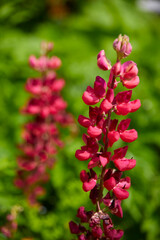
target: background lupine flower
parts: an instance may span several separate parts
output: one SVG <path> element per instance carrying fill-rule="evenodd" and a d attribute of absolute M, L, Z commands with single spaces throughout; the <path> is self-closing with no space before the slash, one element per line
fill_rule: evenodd
<path fill-rule="evenodd" d="M 14 206 L 11 210 L 10 215 L 9 213 L 6 217 L 6 224 L 0 228 L 1 233 L 8 238 L 14 239 L 13 238 L 15 233 L 16 233 L 18 226 L 17 221 L 17 217 L 20 212 L 23 211 L 22 207 L 20 206 Z"/>
<path fill-rule="evenodd" d="M 114 90 L 118 85 L 121 82 L 125 88 L 131 89 L 137 86 L 139 81 L 137 64 L 132 61 L 128 61 L 122 64 L 120 61 L 131 53 L 132 48 L 129 39 L 126 35 L 119 35 L 118 39 L 114 41 L 113 46 L 117 53 L 117 62 L 112 67 L 109 60 L 106 58 L 104 50 L 100 51 L 97 58 L 97 64 L 99 68 L 105 71 L 110 69 L 110 74 L 108 83 L 102 78 L 97 76 L 94 83 L 94 87 L 88 86 L 82 97 L 85 104 L 89 106 L 89 118 L 81 115 L 77 118 L 79 122 L 83 127 L 87 128 L 87 134 L 83 134 L 83 140 L 85 144 L 81 149 L 77 150 L 75 154 L 76 158 L 81 161 L 85 161 L 89 160 L 88 165 L 88 171 L 82 170 L 80 174 L 80 178 L 83 184 L 82 187 L 85 192 L 90 191 L 90 198 L 96 207 L 96 210 L 87 212 L 83 206 L 78 209 L 77 217 L 80 218 L 81 224 L 77 224 L 72 221 L 69 224 L 71 233 L 77 235 L 78 239 L 82 240 L 91 239 L 89 240 L 100 239 L 119 240 L 123 235 L 123 231 L 114 229 L 114 226 L 111 219 L 111 214 L 115 215 L 121 218 L 123 217 L 123 212 L 121 204 L 122 200 L 128 198 L 129 194 L 128 190 L 131 185 L 131 181 L 130 177 L 124 177 L 123 172 L 131 169 L 135 167 L 136 163 L 135 159 L 129 159 L 125 157 L 129 146 L 126 145 L 117 149 L 113 148 L 115 142 L 116 142 L 121 138 L 122 141 L 128 143 L 135 141 L 138 136 L 136 129 L 128 129 L 131 121 L 131 119 L 127 118 L 119 122 L 118 119 L 111 119 L 112 114 L 125 116 L 130 113 L 137 111 L 141 105 L 140 100 L 131 100 L 132 94 L 132 90 L 119 92 L 115 95 Z M 101 172 L 98 176 L 96 172 L 96 168 L 100 168 Z M 105 197 L 103 192 L 104 188 L 108 191 Z M 84 227 L 82 223 L 88 223 L 88 227 Z M 98 103 L 100 103 L 94 107 L 90 106 Z M 116 81 L 118 77 L 120 81 Z"/>
<path fill-rule="evenodd" d="M 32 94 L 26 106 L 22 109 L 22 113 L 25 114 L 34 115 L 33 119 L 24 125 L 23 136 L 24 142 L 19 147 L 22 153 L 17 159 L 18 167 L 15 183 L 18 188 L 22 189 L 31 205 L 38 204 L 37 198 L 45 193 L 45 189 L 41 185 L 48 181 L 49 177 L 48 170 L 54 166 L 55 160 L 54 156 L 57 152 L 58 147 L 63 147 L 63 143 L 60 138 L 59 130 L 59 126 L 64 127 L 73 125 L 73 119 L 72 115 L 66 112 L 67 103 L 63 99 L 60 92 L 65 85 L 65 80 L 57 77 L 56 71 L 61 65 L 61 61 L 57 56 L 47 57 L 47 54 L 53 49 L 53 43 L 49 43 L 43 42 L 41 46 L 41 55 L 38 59 L 34 56 L 29 57 L 29 63 L 30 67 L 41 73 L 40 76 L 36 78 L 30 78 L 28 79 L 25 87 L 28 92 Z"/>

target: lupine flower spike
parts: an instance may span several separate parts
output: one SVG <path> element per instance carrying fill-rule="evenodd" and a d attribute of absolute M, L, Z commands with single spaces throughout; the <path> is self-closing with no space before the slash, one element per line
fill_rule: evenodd
<path fill-rule="evenodd" d="M 28 92 L 32 94 L 32 95 L 26 106 L 22 109 L 22 113 L 31 115 L 33 117 L 32 121 L 28 122 L 24 127 L 23 137 L 24 141 L 19 147 L 22 153 L 17 159 L 18 165 L 17 178 L 16 176 L 15 182 L 16 186 L 24 191 L 25 194 L 31 205 L 38 205 L 37 198 L 44 194 L 45 190 L 42 186 L 49 178 L 48 170 L 54 166 L 55 160 L 54 156 L 57 152 L 58 147 L 63 147 L 63 143 L 60 139 L 58 127 L 73 126 L 73 119 L 72 115 L 66 112 L 67 103 L 63 99 L 60 93 L 65 84 L 65 80 L 61 78 L 57 78 L 56 70 L 61 66 L 61 60 L 57 57 L 53 55 L 50 59 L 47 55 L 53 48 L 53 43 L 49 43 L 43 42 L 41 46 L 41 55 L 38 59 L 34 56 L 30 56 L 29 61 L 29 66 L 41 74 L 39 77 L 28 79 L 25 87 Z"/>
<path fill-rule="evenodd" d="M 118 119 L 111 119 L 113 111 L 117 116 L 120 115 L 125 116 L 128 114 L 137 111 L 141 105 L 139 98 L 131 101 L 132 89 L 138 85 L 139 81 L 137 64 L 132 61 L 128 61 L 122 64 L 121 65 L 121 60 L 126 57 L 131 53 L 132 48 L 127 36 L 118 35 L 120 36 L 114 41 L 113 46 L 117 53 L 117 61 L 112 67 L 110 62 L 105 55 L 104 49 L 97 55 L 97 64 L 100 69 L 105 71 L 110 70 L 110 74 L 108 82 L 99 76 L 97 76 L 93 87 L 88 86 L 82 97 L 85 104 L 89 106 L 89 118 L 82 115 L 78 117 L 79 124 L 87 129 L 87 133 L 83 133 L 84 146 L 77 150 L 75 154 L 76 158 L 81 161 L 88 161 L 88 170 L 82 170 L 80 174 L 80 179 L 82 182 L 82 187 L 85 192 L 90 192 L 90 198 L 96 209 L 87 212 L 83 206 L 78 209 L 77 216 L 80 220 L 80 225 L 72 221 L 69 224 L 71 233 L 77 235 L 77 239 L 82 240 L 96 240 L 100 239 L 115 240 L 121 239 L 123 235 L 123 230 L 119 230 L 115 229 L 111 218 L 111 213 L 121 218 L 123 217 L 123 212 L 121 204 L 123 200 L 128 198 L 129 194 L 128 190 L 131 185 L 130 177 L 123 177 L 123 172 L 131 169 L 135 167 L 136 163 L 136 159 L 129 159 L 125 157 L 128 149 L 128 144 L 118 149 L 113 149 L 114 143 L 118 141 L 121 138 L 126 144 L 135 141 L 138 136 L 136 129 L 128 129 L 131 121 L 131 119 L 127 118 L 119 122 Z M 129 90 L 121 92 L 115 95 L 114 90 L 120 83 Z M 100 175 L 96 174 L 98 168 L 102 169 Z M 108 191 L 104 197 L 104 188 Z M 108 164 L 113 167 L 114 168 L 108 167 Z M 86 226 L 82 226 L 84 222 Z M 96 103 L 97 105 L 93 107 Z"/>
<path fill-rule="evenodd" d="M 24 210 L 23 209 L 21 206 L 13 206 L 13 208 L 11 210 L 10 214 L 7 215 L 6 218 L 7 221 L 5 225 L 0 228 L 1 233 L 8 238 L 14 239 L 13 238 L 17 230 L 18 225 L 17 222 L 17 217 L 20 212 Z"/>

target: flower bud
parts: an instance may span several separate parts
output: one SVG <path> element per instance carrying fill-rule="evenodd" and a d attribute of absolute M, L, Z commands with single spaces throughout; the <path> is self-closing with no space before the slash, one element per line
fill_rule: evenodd
<path fill-rule="evenodd" d="M 106 70 L 110 70 L 111 68 L 111 62 L 106 58 L 105 51 L 103 50 L 101 50 L 97 56 L 97 64 L 100 69 L 106 71 Z"/>
<path fill-rule="evenodd" d="M 129 37 L 125 35 L 123 36 L 120 34 L 116 40 L 115 38 L 115 41 L 113 43 L 113 47 L 117 53 L 118 58 L 119 60 L 126 57 L 131 53 L 132 49 L 132 47 L 129 41 Z"/>
<path fill-rule="evenodd" d="M 42 55 L 45 55 L 49 52 L 53 50 L 54 44 L 51 42 L 47 42 L 43 41 L 41 44 L 41 49 Z"/>

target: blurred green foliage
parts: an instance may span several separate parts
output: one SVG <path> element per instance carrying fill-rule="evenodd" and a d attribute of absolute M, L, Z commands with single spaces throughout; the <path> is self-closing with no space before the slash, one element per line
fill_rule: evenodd
<path fill-rule="evenodd" d="M 24 84 L 27 78 L 36 75 L 27 65 L 29 55 L 34 54 L 38 57 L 41 40 L 55 41 L 55 54 L 62 59 L 63 65 L 59 71 L 59 76 L 63 76 L 66 80 L 66 86 L 63 92 L 63 96 L 68 102 L 68 109 L 77 119 L 79 114 L 87 115 L 89 109 L 82 101 L 81 97 L 87 85 L 92 84 L 97 74 L 107 79 L 108 73 L 100 71 L 96 65 L 96 55 L 101 49 L 105 49 L 108 58 L 114 63 L 116 57 L 112 47 L 113 40 L 121 33 L 129 36 L 134 50 L 128 59 L 134 61 L 138 64 L 141 83 L 133 92 L 133 99 L 140 98 L 143 104 L 139 111 L 131 115 L 132 121 L 131 127 L 136 128 L 139 133 L 138 141 L 129 145 L 128 157 L 132 156 L 137 159 L 137 167 L 128 173 L 132 180 L 132 185 L 129 198 L 123 202 L 124 216 L 122 220 L 115 218 L 115 225 L 125 230 L 125 235 L 123 239 L 152 240 L 160 240 L 160 230 L 159 226 L 160 218 L 160 164 L 159 160 L 160 146 L 160 115 L 159 111 L 160 83 L 160 49 L 159 45 L 160 39 L 160 19 L 157 15 L 142 12 L 136 8 L 134 1 L 110 0 L 101 0 L 75 1 L 74 6 L 67 17 L 58 20 L 49 14 L 49 7 L 48 2 L 36 0 L 1 0 L 0 7 L 0 83 L 1 90 L 0 97 L 0 214 L 0 226 L 5 222 L 5 216 L 10 210 L 13 205 L 19 204 L 23 206 L 24 210 L 18 218 L 19 230 L 13 239 L 18 240 L 24 237 L 32 237 L 36 240 L 53 240 L 72 239 L 68 227 L 68 222 L 75 219 L 77 208 L 84 205 L 89 211 L 92 207 L 87 194 L 82 191 L 79 175 L 80 171 L 86 167 L 86 163 L 77 161 L 74 156 L 75 150 L 81 146 L 82 142 L 81 137 L 84 129 L 80 128 L 79 134 L 74 139 L 65 132 L 61 135 L 66 143 L 66 147 L 60 151 L 57 157 L 57 163 L 51 173 L 51 181 L 47 185 L 47 195 L 41 199 L 43 207 L 40 211 L 30 208 L 19 190 L 14 187 L 13 182 L 15 176 L 17 151 L 16 146 L 21 140 L 21 128 L 27 117 L 19 115 L 19 110 L 25 103 L 29 97 L 24 90 Z M 0 239 L 5 239 L 1 234 Z M 121 142 L 116 145 L 121 146 Z M 72 4 L 67 6 L 73 6 L 73 0 Z"/>

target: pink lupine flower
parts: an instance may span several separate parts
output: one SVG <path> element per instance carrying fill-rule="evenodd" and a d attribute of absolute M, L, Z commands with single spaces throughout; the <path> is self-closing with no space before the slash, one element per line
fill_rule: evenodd
<path fill-rule="evenodd" d="M 105 96 L 106 92 L 107 85 L 104 79 L 99 76 L 97 76 L 95 81 L 94 84 L 94 90 L 96 95 L 100 97 L 98 98 L 103 98 Z"/>
<path fill-rule="evenodd" d="M 136 111 L 140 108 L 141 104 L 139 99 L 132 101 L 130 101 L 132 93 L 132 90 L 128 90 L 130 91 L 126 91 L 118 93 L 116 97 L 115 98 L 115 103 L 116 101 L 115 108 L 115 113 L 118 115 L 123 115 L 123 116 L 128 114 L 128 113 Z"/>
<path fill-rule="evenodd" d="M 40 94 L 42 90 L 42 83 L 41 79 L 35 78 L 30 78 L 27 80 L 26 89 L 26 90 L 33 94 Z"/>
<path fill-rule="evenodd" d="M 121 59 L 127 57 L 131 52 L 132 48 L 127 36 L 118 35 L 120 36 L 114 41 L 113 46 L 117 53 L 117 62 L 111 67 L 109 62 L 105 55 L 104 50 L 100 51 L 97 58 L 97 64 L 100 69 L 105 70 L 110 70 L 109 79 L 107 83 L 103 78 L 97 76 L 93 86 L 88 86 L 82 97 L 83 100 L 86 105 L 97 105 L 94 107 L 89 106 L 89 116 L 80 115 L 78 119 L 79 124 L 86 128 L 87 134 L 83 134 L 82 140 L 86 144 L 76 151 L 75 155 L 78 160 L 83 161 L 87 161 L 89 172 L 82 170 L 80 174 L 80 179 L 82 182 L 82 189 L 86 192 L 90 191 L 89 197 L 96 208 L 94 212 L 94 210 L 87 212 L 83 206 L 78 209 L 77 217 L 81 219 L 81 224 L 85 223 L 85 228 L 83 225 L 70 223 L 70 227 L 71 233 L 76 234 L 78 239 L 82 240 L 91 239 L 97 239 L 102 240 L 106 239 L 111 240 L 120 240 L 125 232 L 115 229 L 110 216 L 106 213 L 107 211 L 121 218 L 123 217 L 122 202 L 129 197 L 129 189 L 131 185 L 131 179 L 127 176 L 123 177 L 123 172 L 133 169 L 137 163 L 135 159 L 126 157 L 128 146 L 123 146 L 117 149 L 114 149 L 114 143 L 120 139 L 124 142 L 130 143 L 136 140 L 138 136 L 136 129 L 128 129 L 131 121 L 131 119 L 127 118 L 120 121 L 112 118 L 112 111 L 117 115 L 125 116 L 128 114 L 137 111 L 141 105 L 140 100 L 139 99 L 131 100 L 132 94 L 132 90 L 115 93 L 113 89 L 118 88 L 118 84 L 122 83 L 124 87 L 131 89 L 137 86 L 139 81 L 137 64 L 132 61 L 125 62 L 121 66 Z M 104 197 L 104 189 L 108 191 Z M 114 152 L 113 154 L 109 148 L 113 148 Z M 120 81 L 116 81 L 118 77 Z M 100 171 L 96 171 L 98 167 Z"/>
<path fill-rule="evenodd" d="M 84 170 L 82 170 L 80 174 L 80 178 L 83 183 L 83 190 L 86 192 L 91 190 L 95 187 L 97 180 L 97 176 L 95 172 L 94 172 L 91 168 L 90 173 L 88 173 Z"/>
<path fill-rule="evenodd" d="M 55 70 L 61 66 L 61 61 L 58 57 L 54 56 L 50 58 L 46 55 L 53 49 L 53 44 L 49 43 L 43 42 L 41 48 L 42 55 L 38 58 L 32 55 L 29 59 L 29 65 L 34 69 L 40 73 L 40 77 L 30 78 L 28 79 L 25 87 L 27 91 L 31 93 L 32 95 L 28 102 L 21 111 L 22 113 L 32 115 L 34 116 L 33 120 L 24 125 L 23 136 L 24 142 L 19 147 L 22 153 L 17 159 L 18 166 L 17 175 L 15 181 L 15 185 L 23 190 L 28 200 L 31 205 L 39 205 L 37 198 L 45 194 L 45 189 L 41 185 L 47 182 L 49 179 L 48 169 L 53 168 L 55 161 L 54 155 L 56 154 L 59 147 L 63 147 L 64 145 L 60 138 L 60 134 L 58 129 L 58 125 L 64 127 L 73 126 L 73 119 L 72 115 L 66 112 L 67 103 L 62 99 L 60 92 L 65 85 L 64 79 L 58 78 Z"/>
<path fill-rule="evenodd" d="M 133 159 L 119 158 L 114 160 L 114 165 L 121 171 L 126 171 L 131 169 L 135 167 L 136 165 L 136 161 L 137 160 Z"/>
<path fill-rule="evenodd" d="M 107 154 L 102 154 L 100 153 L 94 154 L 92 158 L 88 164 L 88 169 L 89 169 L 93 168 L 97 166 L 101 166 L 105 167 L 107 163 L 108 164 L 110 160 L 110 157 L 111 153 L 109 152 L 105 153 Z"/>
<path fill-rule="evenodd" d="M 80 230 L 78 225 L 72 221 L 71 220 L 69 224 L 71 233 L 76 234 L 80 233 Z"/>
<path fill-rule="evenodd" d="M 121 79 L 126 80 L 130 80 L 135 77 L 136 77 L 138 73 L 138 69 L 136 63 L 132 62 L 134 61 L 129 61 L 124 63 L 123 63 L 121 67 L 120 79 L 123 80 Z"/>
<path fill-rule="evenodd" d="M 89 86 L 88 86 L 82 97 L 83 101 L 88 105 L 93 105 L 99 102 L 99 97 L 97 97 L 94 91 L 94 89 Z"/>
<path fill-rule="evenodd" d="M 123 179 L 120 179 L 120 180 L 114 177 L 115 174 L 112 174 L 110 178 L 106 179 L 105 179 L 106 177 L 104 176 L 105 181 L 104 182 L 104 187 L 109 191 L 113 190 L 114 195 L 118 198 L 116 199 L 122 200 L 128 198 L 129 194 L 125 189 L 129 189 L 130 185 L 130 179 L 131 178 L 127 177 Z"/>
<path fill-rule="evenodd" d="M 111 196 L 109 192 L 108 192 L 104 198 L 103 199 L 103 203 L 108 207 L 110 212 L 115 215 L 121 218 L 123 217 L 123 213 L 121 205 L 121 200 L 113 198 L 115 197 L 113 196 L 112 198 Z"/>
<path fill-rule="evenodd" d="M 32 68 L 36 68 L 37 66 L 37 61 L 36 57 L 32 55 L 32 56 L 29 57 L 29 64 Z"/>
<path fill-rule="evenodd" d="M 77 212 L 77 217 L 81 219 L 81 222 L 88 222 L 88 218 L 87 213 L 85 210 L 85 209 L 83 206 L 79 208 Z"/>
<path fill-rule="evenodd" d="M 99 102 L 101 98 L 103 98 L 105 95 L 105 91 L 107 87 L 107 85 L 104 79 L 98 76 L 97 76 L 94 84 L 94 88 L 93 88 L 89 86 L 87 88 L 82 97 L 82 98 L 85 103 L 85 104 L 89 105 L 93 105 Z"/>
<path fill-rule="evenodd" d="M 109 88 L 108 88 L 107 92 L 106 97 L 101 103 L 101 108 L 105 113 L 109 113 L 108 112 L 113 106 L 112 101 L 113 103 L 114 95 L 113 89 Z"/>
<path fill-rule="evenodd" d="M 104 224 L 103 224 L 105 235 L 106 238 L 110 240 L 117 240 L 121 239 L 124 233 L 122 230 L 118 230 L 111 228 L 113 227 L 108 227 Z"/>
<path fill-rule="evenodd" d="M 117 128 L 117 130 L 119 133 L 121 139 L 125 142 L 131 142 L 136 140 L 138 136 L 137 131 L 135 129 L 127 130 L 127 128 L 128 128 L 131 121 L 131 119 L 124 119 L 126 120 L 122 120 L 119 124 Z"/>
<path fill-rule="evenodd" d="M 99 128 L 95 126 L 89 126 L 87 132 L 90 136 L 94 138 L 99 136 L 102 132 L 102 129 Z"/>

